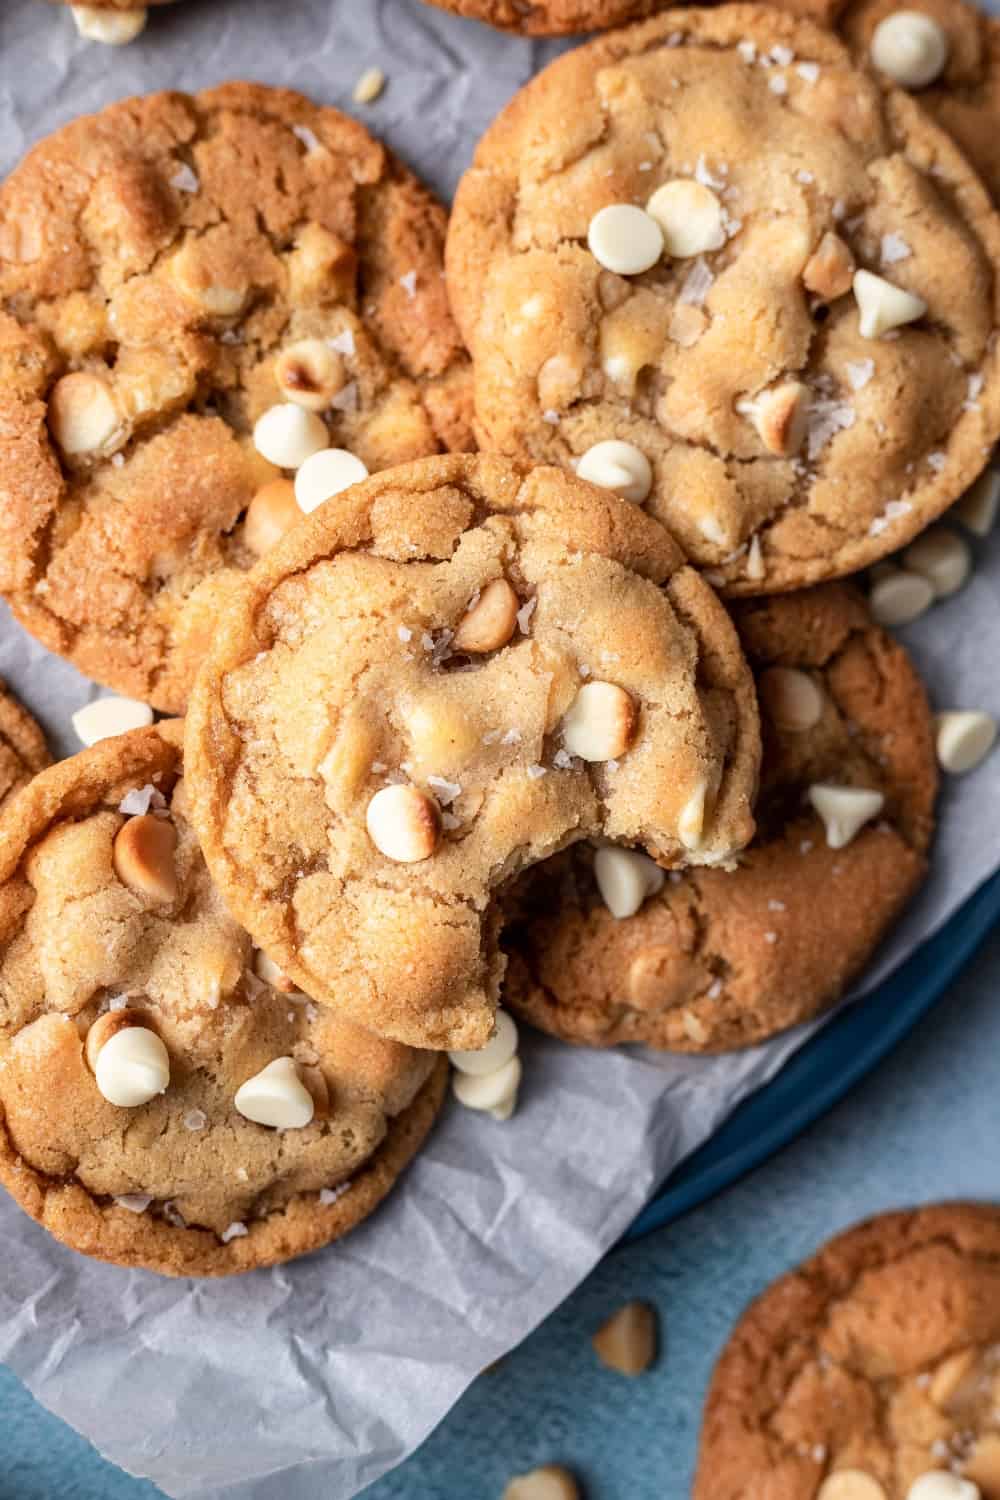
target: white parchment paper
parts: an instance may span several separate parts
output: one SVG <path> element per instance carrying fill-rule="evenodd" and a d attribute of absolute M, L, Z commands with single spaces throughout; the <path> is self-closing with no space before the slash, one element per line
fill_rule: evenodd
<path fill-rule="evenodd" d="M 170 1495 L 344 1500 L 413 1450 L 482 1368 L 517 1343 L 565 1297 L 626 1227 L 670 1168 L 708 1136 L 740 1098 L 772 1075 L 803 1037 L 801 1032 L 736 1057 L 701 1061 L 575 1051 L 542 1039 L 525 1041 L 526 1078 L 520 1110 L 505 1126 L 450 1106 L 425 1151 L 382 1211 L 345 1242 L 295 1264 L 222 1283 L 176 1282 L 99 1265 L 65 1250 L 1 1196 L 0 1354 L 43 1402 L 125 1468 L 153 1479 Z M 480 134 L 503 102 L 558 47 L 516 41 L 408 0 L 187 0 L 153 13 L 144 39 L 121 51 L 78 41 L 67 13 L 34 0 L 0 0 L 0 167 L 6 172 L 26 146 L 64 120 L 130 92 L 168 86 L 195 88 L 238 75 L 284 84 L 349 109 L 351 86 L 365 67 L 380 65 L 390 82 L 377 104 L 357 112 L 446 197 L 450 194 Z M 1000 539 L 977 546 L 977 568 L 970 586 L 906 633 L 938 706 L 980 706 L 1000 715 Z M 1000 861 L 1000 755 L 977 772 L 945 787 L 933 877 L 867 981 L 873 984 L 942 923 Z M 0 606 L 0 670 L 43 722 L 56 750 L 74 751 L 70 712 L 97 692 L 91 684 L 23 636 Z"/>

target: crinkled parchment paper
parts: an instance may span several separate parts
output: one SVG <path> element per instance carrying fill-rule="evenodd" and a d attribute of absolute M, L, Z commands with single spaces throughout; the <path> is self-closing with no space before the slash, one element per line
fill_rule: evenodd
<path fill-rule="evenodd" d="M 621 1051 L 600 1055 L 527 1039 L 522 1105 L 505 1126 L 450 1105 L 428 1147 L 384 1209 L 347 1241 L 298 1263 L 223 1283 L 176 1282 L 99 1265 L 65 1250 L 2 1197 L 0 1219 L 5 1239 L 0 1276 L 0 1353 L 43 1402 L 86 1435 L 110 1458 L 174 1495 L 344 1500 L 413 1450 L 481 1369 L 518 1342 L 584 1277 L 676 1162 L 709 1135 L 739 1098 L 769 1077 L 801 1040 L 801 1034 L 722 1060 L 650 1059 Z M 557 47 L 527 44 L 426 8 L 417 0 L 187 0 L 153 13 L 144 39 L 117 51 L 78 42 L 67 12 L 35 0 L 0 0 L 0 165 L 11 166 L 25 147 L 59 123 L 126 93 L 168 86 L 195 88 L 238 75 L 289 85 L 350 110 L 352 85 L 365 67 L 381 65 L 390 80 L 381 99 L 358 113 L 443 194 L 450 194 L 479 134 L 503 102 Z M 978 567 L 970 586 L 907 633 L 940 706 L 983 706 L 1000 715 L 1000 544 L 977 547 Z M 945 919 L 998 862 L 999 756 L 977 773 L 945 787 L 933 879 L 869 979 L 874 983 Z M 71 668 L 40 650 L 0 612 L 0 667 L 64 753 L 75 749 L 68 714 L 97 691 Z"/>

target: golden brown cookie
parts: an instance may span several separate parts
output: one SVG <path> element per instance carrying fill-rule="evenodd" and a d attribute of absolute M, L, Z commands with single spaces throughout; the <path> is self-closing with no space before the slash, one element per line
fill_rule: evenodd
<path fill-rule="evenodd" d="M 937 780 L 931 717 L 924 690 L 902 647 L 873 623 L 860 596 L 842 585 L 827 585 L 801 593 L 739 604 L 734 617 L 759 687 L 764 750 L 756 836 L 734 870 L 689 870 L 661 882 L 640 866 L 594 864 L 609 858 L 585 843 L 528 872 L 511 892 L 504 941 L 509 957 L 503 1003 L 518 1016 L 567 1041 L 598 1045 L 635 1041 L 674 1051 L 715 1052 L 756 1043 L 823 1010 L 839 997 L 924 878 Z M 829 783 L 879 792 L 885 801 L 845 847 L 830 848 L 823 823 L 808 799 L 809 786 Z M 612 904 L 622 899 L 635 915 L 613 916 L 597 884 L 599 873 Z M 658 887 L 643 903 L 645 872 Z"/>
<path fill-rule="evenodd" d="M 477 428 L 482 445 L 538 462 L 557 462 L 616 487 L 627 481 L 696 561 L 732 593 L 772 593 L 853 571 L 897 547 L 945 509 L 980 471 L 1000 428 L 1000 370 L 993 332 L 1000 306 L 1000 221 L 963 158 L 908 94 L 888 92 L 854 66 L 841 42 L 803 20 L 752 5 L 671 11 L 558 58 L 513 99 L 484 137 L 458 192 L 446 251 L 451 300 L 474 356 Z M 608 441 L 632 445 L 608 454 Z"/>
<path fill-rule="evenodd" d="M 447 447 L 469 447 L 466 367 L 441 280 L 444 211 L 403 167 L 354 120 L 293 93 L 237 82 L 191 96 L 168 92 L 125 101 L 66 126 L 33 149 L 0 190 L 0 584 L 22 625 L 99 681 L 172 712 L 181 708 L 223 602 L 245 570 L 299 514 L 290 482 L 254 445 L 254 423 L 271 407 L 289 408 L 300 427 L 297 459 L 325 442 L 346 450 L 373 470 Z"/>
<path fill-rule="evenodd" d="M 10 795 L 28 782 L 32 776 L 51 764 L 51 757 L 43 734 L 36 722 L 12 694 L 4 681 L 0 678 L 0 807 Z"/>
<path fill-rule="evenodd" d="M 428 0 L 431 4 L 465 17 L 485 22 L 499 28 L 530 36 L 549 36 L 608 29 L 645 18 L 664 8 L 664 0 Z M 780 7 L 825 21 L 832 0 L 789 0 Z"/>
<path fill-rule="evenodd" d="M 979 1500 L 998 1500 L 1000 1489 L 1000 1209 L 983 1204 L 951 1203 L 877 1217 L 836 1237 L 799 1268 L 775 1283 L 742 1316 L 715 1369 L 706 1403 L 693 1500 L 744 1500 L 752 1495 L 783 1500 Z M 939 1478 L 917 1484 L 928 1473 Z"/>
<path fill-rule="evenodd" d="M 442 1101 L 448 1068 L 433 1055 L 386 1042 L 314 1005 L 261 956 L 227 912 L 209 876 L 189 822 L 181 759 L 182 725 L 169 722 L 104 742 L 44 772 L 6 808 L 0 822 L 0 1179 L 22 1207 L 69 1246 L 99 1258 L 174 1275 L 223 1275 L 287 1260 L 336 1239 L 372 1213 L 421 1144 Z"/>
<path fill-rule="evenodd" d="M 526 866 L 591 833 L 645 847 L 666 865 L 725 863 L 750 838 L 760 739 L 750 676 L 727 614 L 663 529 L 637 508 L 555 469 L 528 470 L 498 458 L 449 456 L 401 467 L 348 490 L 297 529 L 248 578 L 222 622 L 193 692 L 186 735 L 192 811 L 210 867 L 234 913 L 307 993 L 383 1034 L 417 1045 L 465 1049 L 482 1046 L 490 1036 L 503 966 L 497 943 L 497 891 Z"/>

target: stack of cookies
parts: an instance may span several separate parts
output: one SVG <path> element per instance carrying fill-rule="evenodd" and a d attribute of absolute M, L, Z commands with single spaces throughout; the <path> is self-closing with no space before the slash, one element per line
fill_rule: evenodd
<path fill-rule="evenodd" d="M 89 749 L 52 767 L 30 721 L 0 699 L 0 1012 L 0 1177 L 22 1206 L 77 1250 L 171 1274 L 217 1275 L 273 1263 L 328 1243 L 370 1214 L 422 1143 L 445 1097 L 450 1053 L 458 1100 L 503 1122 L 515 1112 L 522 1073 L 515 1016 L 569 1042 L 711 1053 L 751 1045 L 822 1011 L 841 996 L 927 873 L 939 765 L 968 770 L 992 744 L 993 722 L 968 704 L 934 722 L 913 665 L 886 629 L 959 586 L 971 563 L 969 542 L 931 524 L 960 499 L 971 530 L 989 530 L 1000 484 L 984 469 L 1000 430 L 1000 223 L 987 190 L 942 124 L 863 61 L 930 83 L 952 57 L 943 29 L 858 4 L 842 20 L 854 48 L 792 13 L 751 6 L 667 11 L 566 54 L 513 99 L 481 142 L 451 215 L 355 120 L 254 83 L 133 99 L 66 126 L 32 151 L 0 191 L 0 589 L 23 628 L 113 691 L 76 717 Z M 539 30 L 593 18 L 594 7 L 553 2 L 488 15 Z M 969 114 L 952 131 L 972 153 L 982 125 Z M 596 7 L 609 22 L 657 8 Z M 950 96 L 939 88 L 933 113 L 950 129 Z"/>

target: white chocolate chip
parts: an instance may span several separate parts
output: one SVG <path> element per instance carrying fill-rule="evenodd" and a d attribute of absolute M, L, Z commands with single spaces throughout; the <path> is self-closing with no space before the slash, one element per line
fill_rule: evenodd
<path fill-rule="evenodd" d="M 636 707 L 630 695 L 617 685 L 601 681 L 588 681 L 580 687 L 574 700 L 562 721 L 563 742 L 568 753 L 589 762 L 613 761 L 624 753 L 632 739 L 637 719 Z"/>
<path fill-rule="evenodd" d="M 486 653 L 499 649 L 510 640 L 519 621 L 521 610 L 519 597 L 506 578 L 497 578 L 490 581 L 481 591 L 456 628 L 452 644 L 455 651 L 476 654 Z M 530 618 L 530 612 L 525 620 L 525 626 Z"/>
<path fill-rule="evenodd" d="M 657 1319 L 655 1310 L 648 1303 L 633 1301 L 624 1305 L 609 1317 L 593 1336 L 592 1345 L 602 1363 L 621 1374 L 634 1377 L 646 1371 L 655 1360 L 657 1351 Z"/>
<path fill-rule="evenodd" d="M 71 719 L 74 731 L 85 746 L 91 746 L 104 739 L 151 725 L 153 721 L 153 711 L 149 705 L 127 698 L 110 696 L 95 700 L 75 712 Z"/>
<path fill-rule="evenodd" d="M 663 252 L 663 235 L 658 222 L 642 209 L 628 204 L 612 204 L 598 211 L 591 219 L 588 232 L 588 246 L 595 259 L 606 269 L 621 275 L 634 275 L 646 271 L 658 262 Z"/>
<path fill-rule="evenodd" d="M 546 1465 L 521 1475 L 512 1478 L 503 1491 L 502 1500 L 580 1500 L 580 1493 L 577 1483 L 568 1470 L 558 1465 Z"/>
<path fill-rule="evenodd" d="M 457 1071 L 468 1076 L 484 1076 L 496 1072 L 503 1067 L 516 1055 L 518 1047 L 518 1032 L 515 1022 L 506 1011 L 499 1009 L 496 1014 L 494 1034 L 483 1048 L 472 1051 L 454 1051 L 449 1053 L 450 1061 Z"/>
<path fill-rule="evenodd" d="M 799 451 L 807 435 L 809 410 L 809 390 L 799 381 L 787 381 L 760 393 L 746 408 L 766 449 L 779 456 L 791 456 Z"/>
<path fill-rule="evenodd" d="M 903 625 L 912 622 L 924 613 L 934 601 L 934 590 L 930 582 L 919 574 L 907 570 L 895 569 L 880 576 L 870 589 L 869 602 L 872 615 L 879 624 L 887 627 Z"/>
<path fill-rule="evenodd" d="M 646 899 L 660 890 L 665 882 L 665 872 L 649 857 L 640 853 L 623 849 L 603 847 L 597 850 L 594 857 L 594 876 L 603 901 L 613 917 L 620 920 L 633 916 L 641 907 Z"/>
<path fill-rule="evenodd" d="M 945 1471 L 938 1470 L 926 1473 L 915 1480 L 907 1492 L 907 1500 L 980 1500 L 981 1493 L 978 1484 Z"/>
<path fill-rule="evenodd" d="M 160 1036 L 144 1026 L 125 1026 L 109 1038 L 98 1051 L 94 1065 L 95 1078 L 99 1091 L 108 1102 L 121 1108 L 134 1108 L 149 1102 L 167 1089 L 170 1079 L 169 1056 Z"/>
<path fill-rule="evenodd" d="M 130 818 L 119 830 L 114 840 L 112 856 L 115 875 L 133 892 L 154 902 L 169 903 L 176 899 L 178 886 L 174 857 L 177 843 L 177 833 L 172 821 L 147 813 Z"/>
<path fill-rule="evenodd" d="M 429 857 L 436 848 L 440 830 L 440 813 L 436 802 L 411 784 L 393 784 L 382 789 L 373 796 L 367 808 L 366 822 L 369 835 L 380 852 L 393 861 L 403 863 L 419 862 Z"/>
<path fill-rule="evenodd" d="M 684 847 L 691 851 L 698 849 L 701 844 L 708 788 L 706 782 L 701 782 L 687 800 L 679 813 L 677 829 L 679 838 Z"/>
<path fill-rule="evenodd" d="M 280 478 L 263 485 L 253 497 L 244 518 L 243 539 L 247 547 L 258 557 L 263 556 L 275 546 L 289 529 L 301 519 L 302 512 L 296 501 L 293 483 L 285 478 Z"/>
<path fill-rule="evenodd" d="M 833 849 L 841 849 L 850 844 L 861 828 L 881 813 L 885 800 L 882 793 L 869 789 L 825 783 L 815 783 L 808 789 L 808 799 L 825 825 L 827 846 Z"/>
<path fill-rule="evenodd" d="M 516 1099 L 522 1075 L 522 1066 L 518 1057 L 514 1055 L 501 1067 L 487 1074 L 470 1074 L 466 1072 L 455 1072 L 452 1085 L 455 1096 L 466 1108 L 487 1112 L 504 1109 L 507 1105 Z"/>
<path fill-rule="evenodd" d="M 336 448 L 324 448 L 308 456 L 298 469 L 294 482 L 295 499 L 301 511 L 307 515 L 337 494 L 368 477 L 369 471 L 363 462 L 347 450 Z"/>
<path fill-rule="evenodd" d="M 927 305 L 921 298 L 866 270 L 859 270 L 854 275 L 853 288 L 859 311 L 859 332 L 865 339 L 875 339 L 892 330 L 919 319 L 927 312 Z"/>
<path fill-rule="evenodd" d="M 904 88 L 919 89 L 929 84 L 941 75 L 948 61 L 949 43 L 947 35 L 935 19 L 922 11 L 900 10 L 889 15 L 875 28 L 870 45 L 870 57 L 874 66 Z"/>
<path fill-rule="evenodd" d="M 821 719 L 823 708 L 823 695 L 813 678 L 798 669 L 779 667 L 773 667 L 766 670 L 759 679 L 758 688 L 762 703 L 773 724 L 780 729 L 793 732 L 804 732 L 814 727 Z"/>
<path fill-rule="evenodd" d="M 998 728 L 996 720 L 986 712 L 975 710 L 943 712 L 935 716 L 936 744 L 937 758 L 942 768 L 952 774 L 962 774 L 978 766 L 994 746 L 997 736 Z"/>
<path fill-rule="evenodd" d="M 369 104 L 379 97 L 385 86 L 385 75 L 381 69 L 373 66 L 365 70 L 358 79 L 352 92 L 353 101 L 360 104 Z"/>
<path fill-rule="evenodd" d="M 825 1479 L 816 1495 L 816 1500 L 888 1500 L 885 1490 L 879 1482 L 862 1471 L 855 1469 L 843 1469 L 833 1473 Z"/>
<path fill-rule="evenodd" d="M 944 526 L 932 526 L 907 547 L 903 554 L 903 563 L 907 569 L 922 576 L 931 584 L 936 598 L 940 599 L 950 596 L 960 589 L 968 579 L 972 565 L 971 549 L 965 540 L 955 532 Z"/>
<path fill-rule="evenodd" d="M 115 46 L 127 44 L 136 39 L 144 29 L 147 21 L 147 11 L 143 8 L 126 11 L 91 5 L 72 5 L 70 9 L 79 35 L 87 40 Z"/>
<path fill-rule="evenodd" d="M 275 378 L 284 400 L 317 412 L 327 408 L 344 383 L 343 365 L 339 357 L 323 339 L 309 338 L 297 342 L 282 352 L 275 363 Z"/>
<path fill-rule="evenodd" d="M 585 451 L 578 461 L 576 470 L 578 477 L 602 488 L 608 489 L 634 504 L 642 504 L 649 495 L 653 480 L 652 468 L 645 454 L 633 444 L 622 440 L 611 439 L 596 443 Z"/>
<path fill-rule="evenodd" d="M 110 453 L 124 435 L 124 421 L 113 392 L 105 380 L 89 372 L 80 371 L 64 375 L 54 386 L 48 398 L 48 423 L 54 439 L 64 454 L 75 457 Z"/>
<path fill-rule="evenodd" d="M 278 1057 L 241 1085 L 234 1096 L 234 1106 L 243 1117 L 255 1123 L 280 1129 L 304 1128 L 313 1120 L 315 1106 L 312 1096 L 302 1082 L 293 1057 Z"/>
<path fill-rule="evenodd" d="M 262 981 L 280 992 L 290 994 L 295 991 L 295 985 L 273 959 L 262 950 L 256 949 L 254 956 L 254 972 Z"/>
<path fill-rule="evenodd" d="M 1000 470 L 987 469 L 979 477 L 954 508 L 954 512 L 962 524 L 976 536 L 985 537 L 990 534 L 995 524 L 1000 507 Z"/>
<path fill-rule="evenodd" d="M 328 446 L 328 433 L 325 424 L 318 414 L 292 402 L 284 402 L 271 407 L 258 418 L 253 430 L 253 442 L 256 449 L 263 457 L 280 468 L 297 469 L 314 453 Z"/>
<path fill-rule="evenodd" d="M 646 211 L 660 227 L 666 252 L 674 258 L 690 258 L 721 248 L 726 242 L 725 217 L 721 202 L 711 187 L 692 179 L 675 179 L 659 187 L 649 200 Z"/>

